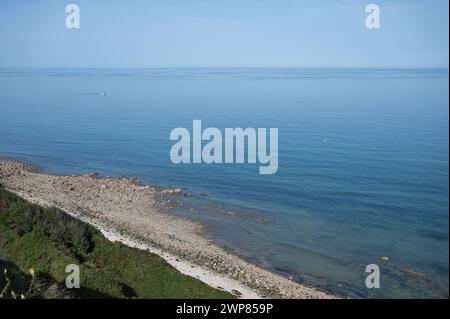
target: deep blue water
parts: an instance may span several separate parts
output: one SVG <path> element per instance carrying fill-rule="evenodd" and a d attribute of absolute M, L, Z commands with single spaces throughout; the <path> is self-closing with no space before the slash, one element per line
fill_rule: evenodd
<path fill-rule="evenodd" d="M 184 199 L 184 207 L 173 212 L 201 220 L 208 226 L 208 235 L 229 250 L 274 271 L 292 275 L 297 280 L 355 297 L 448 297 L 449 273 L 449 152 L 449 121 L 448 70 L 403 70 L 249 69 L 57 70 L 35 69 L 31 70 L 3 69 L 0 73 L 0 156 L 17 158 L 42 165 L 44 171 L 55 173 L 85 173 L 94 171 L 106 175 L 138 176 L 144 183 L 181 187 L 194 194 L 207 193 L 207 197 Z M 193 119 L 201 119 L 204 127 L 279 127 L 279 171 L 274 175 L 258 175 L 258 165 L 173 165 L 170 160 L 170 131 L 177 126 L 191 128 Z M 377 263 L 381 270 L 381 288 L 369 290 L 365 286 L 365 265 Z M 390 256 L 389 263 L 381 262 L 380 256 Z"/>

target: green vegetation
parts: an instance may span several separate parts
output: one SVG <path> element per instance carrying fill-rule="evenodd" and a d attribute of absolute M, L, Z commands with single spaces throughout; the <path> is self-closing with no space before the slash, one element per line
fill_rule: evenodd
<path fill-rule="evenodd" d="M 151 253 L 128 247 L 120 243 L 113 243 L 104 238 L 100 232 L 88 225 L 55 208 L 49 209 L 31 204 L 0 186 L 0 293 L 4 293 L 3 298 L 45 298 L 232 298 L 232 295 L 210 287 L 195 279 L 181 274 L 158 256 Z M 64 284 L 67 274 L 65 270 L 68 264 L 76 264 L 80 266 L 81 289 L 67 289 Z M 7 269 L 6 276 L 3 269 Z"/>

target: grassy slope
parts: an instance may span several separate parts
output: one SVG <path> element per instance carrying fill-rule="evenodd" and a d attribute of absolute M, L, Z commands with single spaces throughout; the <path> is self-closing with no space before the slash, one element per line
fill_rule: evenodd
<path fill-rule="evenodd" d="M 160 257 L 150 253 L 129 247 L 119 243 L 111 243 L 93 228 L 56 209 L 46 209 L 29 203 L 0 187 L 0 259 L 7 260 L 23 272 L 19 277 L 23 279 L 30 268 L 35 269 L 41 288 L 35 287 L 31 296 L 39 298 L 53 296 L 59 297 L 96 298 L 112 297 L 125 298 L 135 297 L 140 298 L 232 298 L 230 294 L 212 288 L 195 279 L 182 274 L 168 264 Z M 81 289 L 66 290 L 64 286 L 66 276 L 65 269 L 68 264 L 80 264 Z M 59 292 L 57 294 L 48 292 L 49 285 Z M 4 285 L 4 277 L 0 281 L 0 292 Z M 27 284 L 22 283 L 17 289 Z M 4 276 L 1 270 L 0 277 Z"/>

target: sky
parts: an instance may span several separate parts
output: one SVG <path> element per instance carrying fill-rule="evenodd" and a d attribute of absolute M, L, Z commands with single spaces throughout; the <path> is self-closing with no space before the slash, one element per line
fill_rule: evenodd
<path fill-rule="evenodd" d="M 15 0 L 11 1 L 0 1 L 0 67 L 242 67 L 441 67 L 448 68 L 449 52 L 449 0 L 214 0 L 67 0 Z M 381 10 L 381 29 L 367 29 L 365 23 L 367 15 L 365 8 L 370 3 L 378 4 Z M 80 29 L 67 29 L 65 23 L 66 15 L 65 6 L 75 2 L 80 8 Z"/>

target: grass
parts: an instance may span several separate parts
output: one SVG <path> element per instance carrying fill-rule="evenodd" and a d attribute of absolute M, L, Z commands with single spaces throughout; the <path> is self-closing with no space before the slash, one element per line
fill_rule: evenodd
<path fill-rule="evenodd" d="M 30 269 L 34 269 L 36 276 L 32 291 L 27 297 L 32 298 L 234 298 L 231 294 L 210 287 L 196 279 L 182 274 L 158 256 L 148 252 L 128 247 L 120 243 L 111 243 L 96 229 L 54 208 L 48 209 L 31 204 L 0 186 L 0 267 L 7 269 L 11 284 L 5 296 L 11 296 L 11 290 L 18 295 L 27 291 L 31 282 Z M 67 289 L 64 284 L 67 274 L 65 270 L 68 264 L 76 264 L 80 266 L 80 289 Z M 6 285 L 6 278 L 0 268 L 0 292 Z"/>

